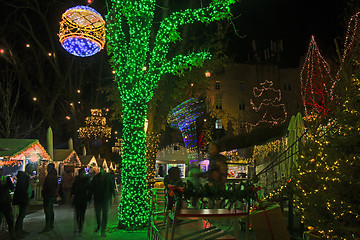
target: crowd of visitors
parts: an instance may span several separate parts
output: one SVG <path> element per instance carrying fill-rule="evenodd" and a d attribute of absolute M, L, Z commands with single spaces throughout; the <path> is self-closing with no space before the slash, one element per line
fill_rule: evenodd
<path fill-rule="evenodd" d="M 41 192 L 45 217 L 45 227 L 38 233 L 44 233 L 52 231 L 55 226 L 55 221 L 54 204 L 58 202 L 57 200 L 61 195 L 61 202 L 66 205 L 71 201 L 74 208 L 76 223 L 76 228 L 73 233 L 81 234 L 83 229 L 86 210 L 88 205 L 93 199 L 97 224 L 95 228 L 95 232 L 101 232 L 101 236 L 105 237 L 109 210 L 111 204 L 115 196 L 115 180 L 113 175 L 106 173 L 102 167 L 96 175 L 86 174 L 84 169 L 78 169 L 78 175 L 74 178 L 70 171 L 65 172 L 60 181 L 54 163 L 47 164 L 47 172 L 46 176 L 42 182 L 42 188 Z M 29 233 L 24 230 L 23 223 L 25 217 L 29 206 L 30 201 L 34 196 L 34 191 L 31 182 L 31 177 L 34 171 L 34 166 L 31 164 L 27 164 L 24 171 L 18 171 L 16 178 L 16 186 L 9 176 L 2 176 L 2 170 L 0 165 L 0 224 L 4 215 L 7 223 L 10 239 L 12 240 L 24 238 Z M 17 205 L 19 210 L 18 215 L 15 222 L 12 205 Z M 15 192 L 12 198 L 10 192 Z"/>

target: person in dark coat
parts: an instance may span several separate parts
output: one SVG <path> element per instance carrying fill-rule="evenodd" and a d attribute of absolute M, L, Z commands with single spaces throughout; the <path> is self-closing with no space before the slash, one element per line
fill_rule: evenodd
<path fill-rule="evenodd" d="M 12 181 L 10 177 L 6 176 L 2 176 L 2 169 L 0 165 L 0 224 L 3 217 L 4 215 L 8 225 L 8 230 L 10 235 L 10 239 L 12 240 L 16 239 L 14 227 L 14 223 L 13 210 L 12 211 L 10 192 L 14 190 L 14 186 Z"/>
<path fill-rule="evenodd" d="M 25 168 L 25 172 L 21 171 L 18 171 L 17 176 L 17 181 L 14 194 L 13 201 L 13 205 L 18 205 L 19 207 L 19 212 L 15 225 L 15 230 L 17 237 L 21 237 L 25 235 L 29 233 L 23 230 L 23 221 L 25 217 L 27 209 L 28 208 L 33 191 L 30 182 L 30 176 L 32 175 L 33 171 L 34 168 L 32 164 L 27 164 Z"/>
<path fill-rule="evenodd" d="M 227 180 L 227 158 L 219 153 L 219 148 L 218 144 L 214 143 L 211 143 L 209 147 L 209 152 L 210 156 L 209 161 L 209 169 L 207 173 L 205 175 L 210 179 L 208 180 L 212 183 L 217 184 L 220 186 L 225 186 L 225 184 Z"/>
<path fill-rule="evenodd" d="M 44 181 L 43 189 L 42 190 L 43 204 L 45 216 L 46 223 L 44 229 L 39 233 L 43 233 L 51 231 L 54 227 L 54 213 L 53 206 L 56 201 L 56 200 L 58 193 L 58 181 L 57 172 L 53 163 L 49 163 L 47 167 L 47 175 Z"/>
<path fill-rule="evenodd" d="M 86 207 L 87 209 L 89 190 L 90 184 L 90 180 L 89 178 L 85 176 L 85 171 L 84 169 L 80 169 L 78 173 L 78 176 L 76 176 L 71 188 L 71 196 L 73 196 L 73 204 L 75 208 L 75 215 L 77 223 L 77 227 L 76 232 L 81 233 L 82 231 L 85 217 Z"/>
<path fill-rule="evenodd" d="M 101 228 L 101 234 L 104 238 L 106 236 L 105 232 L 107 224 L 108 214 L 109 209 L 111 204 L 112 198 L 115 197 L 115 188 L 114 183 L 110 175 L 105 172 L 103 168 L 100 168 L 100 172 L 96 175 L 94 177 L 91 182 L 90 187 L 90 197 L 93 196 L 94 198 L 94 204 L 96 217 L 97 225 L 95 232 L 98 232 Z"/>
<path fill-rule="evenodd" d="M 162 165 L 160 165 L 158 171 L 159 178 L 160 177 L 164 177 L 164 169 Z"/>

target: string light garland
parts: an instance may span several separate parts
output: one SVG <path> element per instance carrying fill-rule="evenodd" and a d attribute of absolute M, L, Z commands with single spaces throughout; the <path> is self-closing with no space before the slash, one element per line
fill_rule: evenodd
<path fill-rule="evenodd" d="M 340 67 L 339 71 L 337 75 L 338 80 L 340 76 L 339 75 L 341 72 L 344 66 L 347 62 L 351 61 L 356 64 L 357 64 L 358 66 L 360 58 L 359 60 L 360 55 L 357 51 L 358 44 L 360 36 L 359 35 L 360 31 L 358 23 L 360 16 L 360 12 L 358 12 L 350 18 L 350 20 L 348 24 L 347 31 L 344 43 L 344 46 L 342 58 L 342 63 Z"/>
<path fill-rule="evenodd" d="M 101 109 L 91 109 L 91 115 L 90 117 L 86 117 L 85 120 L 86 126 L 84 127 L 80 127 L 78 130 L 78 134 L 79 138 L 111 138 L 111 127 L 110 127 L 106 125 L 106 118 L 103 114 Z"/>
<path fill-rule="evenodd" d="M 184 140 L 185 146 L 189 153 L 189 164 L 198 164 L 197 148 L 198 146 L 197 142 L 196 123 L 196 119 L 202 115 L 203 115 L 205 108 L 204 101 L 196 98 L 192 98 L 180 104 L 170 111 L 168 115 L 167 121 L 171 127 L 179 129 L 181 132 Z"/>
<path fill-rule="evenodd" d="M 160 134 L 154 132 L 148 132 L 147 134 L 146 147 L 146 163 L 147 175 L 147 179 L 148 183 L 152 182 L 154 180 L 155 174 L 155 169 L 156 157 L 159 146 L 160 138 L 159 140 Z M 153 186 L 149 184 L 149 189 L 153 187 Z"/>
<path fill-rule="evenodd" d="M 280 124 L 286 121 L 287 116 L 287 112 L 284 104 L 280 103 L 281 101 L 281 90 L 273 88 L 273 82 L 268 80 L 260 84 L 261 88 L 255 87 L 253 89 L 253 94 L 255 98 L 259 98 L 263 101 L 257 106 L 253 99 L 250 99 L 250 103 L 253 109 L 258 113 L 262 113 L 261 119 L 256 123 L 247 123 L 248 130 L 251 130 L 257 126 L 263 123 L 274 125 Z"/>
<path fill-rule="evenodd" d="M 144 130 L 144 124 L 147 113 L 147 104 L 152 99 L 154 91 L 162 75 L 166 73 L 180 74 L 185 70 L 200 66 L 205 60 L 210 58 L 210 54 L 206 52 L 192 53 L 176 56 L 168 61 L 167 56 L 171 43 L 180 40 L 179 27 L 196 22 L 206 23 L 230 17 L 230 6 L 236 0 L 213 0 L 208 7 L 196 9 L 188 9 L 173 13 L 168 17 L 162 20 L 157 31 L 152 50 L 150 50 L 150 34 L 152 27 L 156 2 L 155 0 L 143 0 L 133 1 L 111 0 L 112 5 L 109 13 L 106 17 L 107 23 L 107 49 L 111 59 L 111 64 L 115 72 L 114 76 L 119 88 L 123 109 L 123 159 L 122 180 L 123 188 L 119 210 L 119 225 L 128 230 L 144 228 L 148 224 L 149 208 L 147 202 L 146 165 L 145 156 L 146 149 L 145 145 L 146 137 Z M 147 70 L 143 71 L 143 66 L 147 66 Z M 128 27 L 123 28 L 124 24 Z"/>
<path fill-rule="evenodd" d="M 333 88 L 335 82 L 331 75 L 330 71 L 330 67 L 321 54 L 319 50 L 316 41 L 312 35 L 310 42 L 308 50 L 305 61 L 300 74 L 301 86 L 302 99 L 304 107 L 306 118 L 313 114 L 318 114 L 327 115 L 330 109 L 330 103 L 333 98 Z"/>
<path fill-rule="evenodd" d="M 76 6 L 66 10 L 62 16 L 62 20 L 60 23 L 60 28 L 58 36 L 61 44 L 64 49 L 75 56 L 84 57 L 92 56 L 104 48 L 105 42 L 105 22 L 102 17 L 101 14 L 92 8 L 87 6 Z"/>

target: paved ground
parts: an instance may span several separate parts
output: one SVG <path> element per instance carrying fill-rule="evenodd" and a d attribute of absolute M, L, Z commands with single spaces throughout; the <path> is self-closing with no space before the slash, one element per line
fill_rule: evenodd
<path fill-rule="evenodd" d="M 74 212 L 70 205 L 63 205 L 55 208 L 55 229 L 49 233 L 39 234 L 37 233 L 43 229 L 45 218 L 42 210 L 31 213 L 26 216 L 24 223 L 24 229 L 30 233 L 27 237 L 22 239 L 29 240 L 33 240 L 37 239 L 42 240 L 55 240 L 92 239 L 123 240 L 146 240 L 146 231 L 133 233 L 123 232 L 116 229 L 117 223 L 117 204 L 113 203 L 111 207 L 108 225 L 109 229 L 107 233 L 107 237 L 105 238 L 94 232 L 96 224 L 94 210 L 93 206 L 91 204 L 86 212 L 84 229 L 81 236 L 73 233 L 75 221 L 74 220 Z M 8 232 L 0 234 L 0 240 L 9 240 Z"/>

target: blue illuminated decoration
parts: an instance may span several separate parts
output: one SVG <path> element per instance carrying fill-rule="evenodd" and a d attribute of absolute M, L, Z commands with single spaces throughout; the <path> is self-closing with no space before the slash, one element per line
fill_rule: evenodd
<path fill-rule="evenodd" d="M 69 37 L 63 41 L 62 46 L 65 50 L 72 54 L 76 56 L 82 57 L 86 57 L 91 56 L 95 54 L 101 50 L 98 44 L 95 42 L 89 39 L 80 38 L 76 37 Z"/>
<path fill-rule="evenodd" d="M 68 9 L 62 16 L 62 21 L 60 22 L 59 39 L 61 44 L 64 49 L 75 56 L 84 57 L 92 56 L 104 48 L 105 42 L 105 22 L 102 17 L 97 11 L 90 7 L 86 6 L 77 6 Z"/>
<path fill-rule="evenodd" d="M 179 129 L 181 132 L 184 140 L 185 146 L 188 150 L 189 155 L 188 156 L 189 160 L 189 164 L 198 164 L 197 147 L 196 121 L 196 119 L 201 116 L 204 112 L 205 107 L 204 105 L 204 101 L 196 98 L 192 98 L 180 104 L 171 111 L 168 115 L 168 122 L 171 127 Z"/>

